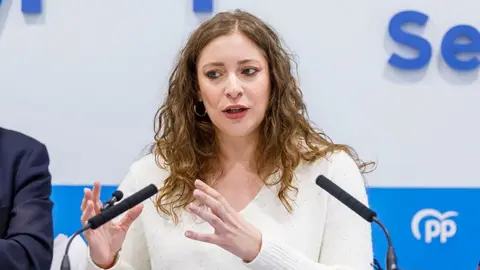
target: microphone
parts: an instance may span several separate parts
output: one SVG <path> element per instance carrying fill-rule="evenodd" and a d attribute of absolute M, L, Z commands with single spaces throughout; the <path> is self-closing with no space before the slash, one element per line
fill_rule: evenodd
<path fill-rule="evenodd" d="M 391 238 L 386 228 L 380 221 L 377 217 L 377 213 L 366 206 L 344 190 L 337 185 L 326 177 L 321 175 L 316 178 L 316 184 L 345 205 L 368 222 L 375 222 L 380 226 L 384 233 L 387 239 L 388 245 L 386 260 L 386 264 L 387 270 L 399 270 L 397 263 L 397 258 L 393 246 Z"/>
<path fill-rule="evenodd" d="M 114 205 L 101 212 L 95 216 L 89 219 L 86 226 L 75 232 L 69 240 L 67 244 L 64 256 L 62 260 L 61 266 L 61 270 L 70 270 L 70 263 L 68 255 L 68 252 L 73 239 L 78 235 L 83 232 L 89 229 L 96 229 L 111 220 L 130 209 L 139 204 L 145 200 L 156 194 L 158 191 L 157 187 L 153 184 L 151 184 L 146 187 L 135 193 L 116 205 Z"/>
<path fill-rule="evenodd" d="M 135 193 L 121 202 L 109 208 L 97 215 L 89 219 L 87 227 L 91 229 L 96 229 L 114 218 L 154 195 L 158 192 L 157 188 L 154 184 L 150 184 L 150 185 L 146 187 Z"/>
<path fill-rule="evenodd" d="M 117 190 L 112 193 L 112 197 L 107 201 L 104 203 L 103 204 L 100 210 L 101 211 L 103 211 L 109 208 L 115 204 L 116 202 L 120 201 L 123 197 L 123 192 L 119 190 Z"/>

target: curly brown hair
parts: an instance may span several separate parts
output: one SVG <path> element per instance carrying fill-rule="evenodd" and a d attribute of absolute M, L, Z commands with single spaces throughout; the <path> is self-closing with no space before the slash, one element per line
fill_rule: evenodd
<path fill-rule="evenodd" d="M 264 182 L 268 185 L 280 184 L 278 196 L 288 211 L 292 211 L 288 191 L 298 191 L 293 184 L 294 170 L 302 162 L 312 162 L 324 157 L 329 153 L 338 150 L 345 151 L 355 160 L 361 172 L 365 174 L 367 166 L 376 164 L 361 161 L 355 151 L 347 145 L 335 144 L 324 133 L 313 128 L 309 121 L 301 90 L 294 76 L 292 65 L 293 60 L 283 47 L 277 33 L 263 21 L 250 13 L 239 10 L 231 12 L 221 12 L 199 26 L 191 35 L 183 49 L 169 79 L 168 93 L 163 104 L 159 109 L 155 117 L 155 141 L 152 151 L 155 155 L 158 166 L 168 170 L 170 174 L 165 180 L 157 195 L 156 206 L 159 213 L 172 217 L 176 224 L 178 220 L 177 209 L 184 208 L 194 200 L 193 193 L 195 180 L 214 173 L 214 169 L 218 163 L 219 146 L 213 125 L 208 116 L 200 117 L 194 113 L 194 106 L 198 103 L 199 90 L 196 64 L 202 49 L 215 38 L 237 32 L 243 34 L 255 43 L 265 53 L 270 73 L 271 94 L 265 117 L 260 127 L 260 137 L 257 152 L 257 166 L 259 175 L 264 175 Z M 266 179 L 271 175 L 280 171 L 279 181 L 275 183 L 267 183 Z"/>

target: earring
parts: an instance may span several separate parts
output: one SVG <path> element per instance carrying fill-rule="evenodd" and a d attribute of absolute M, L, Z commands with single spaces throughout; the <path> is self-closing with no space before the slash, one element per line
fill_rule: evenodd
<path fill-rule="evenodd" d="M 194 112 L 197 116 L 202 117 L 206 116 L 207 113 L 203 103 L 204 102 L 200 101 L 198 103 L 194 105 Z M 200 112 L 197 111 L 197 107 L 200 111 Z M 203 114 L 202 112 L 203 110 Z"/>

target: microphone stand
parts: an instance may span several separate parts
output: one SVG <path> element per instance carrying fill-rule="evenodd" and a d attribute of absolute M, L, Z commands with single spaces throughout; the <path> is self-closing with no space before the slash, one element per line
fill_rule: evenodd
<path fill-rule="evenodd" d="M 386 258 L 386 266 L 387 270 L 400 270 L 398 267 L 397 262 L 397 258 L 393 246 L 391 238 L 386 228 L 375 215 L 372 220 L 372 222 L 374 222 L 378 224 L 384 232 L 387 239 L 388 247 Z"/>
<path fill-rule="evenodd" d="M 329 179 L 323 175 L 321 175 L 316 178 L 316 184 L 335 198 L 365 220 L 370 223 L 374 222 L 378 224 L 382 229 L 387 239 L 388 243 L 388 249 L 386 259 L 386 264 L 387 270 L 400 270 L 397 264 L 397 258 L 393 246 L 391 238 L 386 228 L 380 221 L 377 217 L 377 213 L 369 208 Z M 373 267 L 378 267 L 378 261 L 374 259 L 374 263 Z"/>
<path fill-rule="evenodd" d="M 61 270 L 70 270 L 71 268 L 68 254 L 70 246 L 74 238 L 85 231 L 89 229 L 90 229 L 91 225 L 89 223 L 88 225 L 77 231 L 71 236 L 67 244 L 66 248 L 61 264 Z"/>
<path fill-rule="evenodd" d="M 85 231 L 91 228 L 91 224 L 90 223 L 78 231 L 77 231 L 72 235 L 67 243 L 65 251 L 61 264 L 61 270 L 70 270 L 71 268 L 70 262 L 68 254 L 70 246 L 73 241 L 74 238 Z M 113 206 L 115 204 L 105 204 L 101 211 L 104 211 L 109 208 Z"/>

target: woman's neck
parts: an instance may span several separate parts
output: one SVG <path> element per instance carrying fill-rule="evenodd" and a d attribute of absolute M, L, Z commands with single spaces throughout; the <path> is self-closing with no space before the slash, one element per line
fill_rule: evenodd
<path fill-rule="evenodd" d="M 223 170 L 228 170 L 228 168 L 239 165 L 245 167 L 246 170 L 251 171 L 257 171 L 256 160 L 258 141 L 258 134 L 253 134 L 243 137 L 233 137 L 221 134 L 219 134 L 218 137 L 220 148 L 220 164 Z"/>

